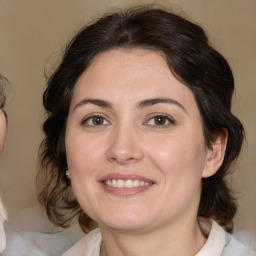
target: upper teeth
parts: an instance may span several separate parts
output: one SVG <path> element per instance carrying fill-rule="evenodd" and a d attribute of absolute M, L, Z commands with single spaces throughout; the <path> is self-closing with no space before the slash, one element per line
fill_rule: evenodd
<path fill-rule="evenodd" d="M 144 186 L 148 186 L 152 184 L 151 182 L 146 182 L 138 180 L 133 180 L 129 179 L 127 180 L 117 179 L 113 179 L 111 180 L 109 179 L 105 181 L 104 184 L 108 186 L 120 188 L 130 188 Z"/>

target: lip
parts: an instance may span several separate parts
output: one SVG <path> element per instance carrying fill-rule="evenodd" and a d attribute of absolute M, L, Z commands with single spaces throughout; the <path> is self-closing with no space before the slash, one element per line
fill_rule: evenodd
<path fill-rule="evenodd" d="M 125 174 L 113 173 L 115 174 L 111 174 L 103 176 L 99 181 L 104 190 L 109 193 L 116 196 L 121 197 L 128 197 L 133 196 L 146 191 L 152 188 L 156 182 L 151 179 L 139 175 L 133 174 Z M 129 180 L 129 179 L 133 180 L 137 180 L 147 182 L 152 183 L 151 185 L 147 186 L 136 187 L 130 188 L 120 188 L 108 186 L 103 183 L 108 180 L 112 180 L 114 179 Z"/>

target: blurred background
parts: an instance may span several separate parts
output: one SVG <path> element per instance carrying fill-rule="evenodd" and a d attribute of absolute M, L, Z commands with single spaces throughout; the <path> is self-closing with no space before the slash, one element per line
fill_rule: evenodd
<path fill-rule="evenodd" d="M 233 103 L 233 111 L 244 124 L 247 136 L 247 143 L 244 147 L 243 152 L 231 181 L 239 202 L 239 209 L 235 222 L 235 232 L 243 230 L 256 231 L 256 113 L 256 0 L 183 0 L 143 1 L 121 0 L 0 0 L 0 72 L 10 80 L 10 85 L 6 91 L 8 100 L 6 106 L 9 121 L 6 147 L 0 162 L 0 189 L 3 201 L 9 213 L 9 224 L 16 230 L 30 229 L 35 230 L 46 230 L 51 226 L 37 201 L 35 181 L 37 169 L 37 160 L 38 148 L 43 137 L 41 129 L 44 118 L 42 102 L 42 95 L 46 86 L 45 73 L 49 75 L 60 60 L 65 45 L 79 29 L 89 21 L 98 17 L 106 11 L 142 4 L 156 3 L 172 9 L 177 13 L 199 24 L 207 31 L 212 45 L 226 57 L 232 67 L 236 83 L 236 91 Z"/>

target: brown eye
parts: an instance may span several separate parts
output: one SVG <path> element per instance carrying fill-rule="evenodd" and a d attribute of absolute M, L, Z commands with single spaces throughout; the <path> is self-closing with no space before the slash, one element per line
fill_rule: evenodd
<path fill-rule="evenodd" d="M 104 123 L 104 119 L 102 117 L 98 116 L 94 117 L 92 117 L 92 123 L 95 125 L 102 125 Z"/>
<path fill-rule="evenodd" d="M 165 125 L 167 120 L 166 117 L 160 116 L 156 116 L 158 117 L 154 117 L 154 123 L 157 125 Z"/>
<path fill-rule="evenodd" d="M 85 119 L 82 123 L 88 126 L 95 126 L 108 125 L 109 123 L 104 117 L 100 116 L 96 116 L 98 115 L 94 116 L 90 116 L 90 117 Z"/>
<path fill-rule="evenodd" d="M 152 126 L 156 126 L 160 127 L 161 126 L 165 127 L 170 125 L 173 124 L 174 124 L 174 119 L 173 121 L 170 117 L 162 115 L 157 115 L 153 117 L 148 120 L 147 124 Z"/>

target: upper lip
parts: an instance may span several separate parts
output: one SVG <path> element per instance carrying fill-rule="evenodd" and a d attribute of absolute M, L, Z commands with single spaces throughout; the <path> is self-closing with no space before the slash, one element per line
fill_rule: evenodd
<path fill-rule="evenodd" d="M 100 182 L 103 182 L 107 180 L 111 180 L 116 179 L 116 180 L 120 179 L 121 180 L 137 180 L 147 182 L 156 183 L 153 180 L 139 175 L 133 174 L 128 174 L 112 173 L 114 174 L 110 174 L 103 176 L 100 180 Z"/>

